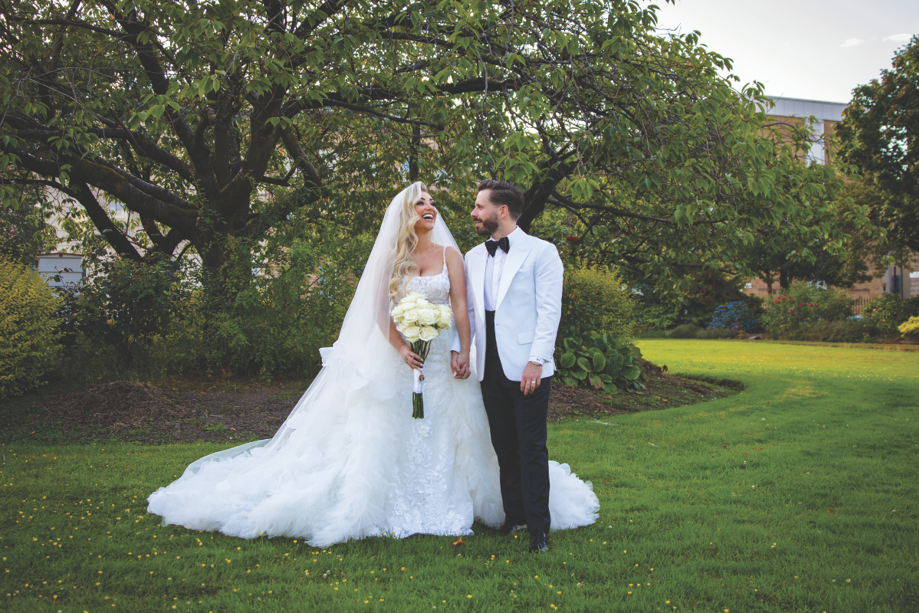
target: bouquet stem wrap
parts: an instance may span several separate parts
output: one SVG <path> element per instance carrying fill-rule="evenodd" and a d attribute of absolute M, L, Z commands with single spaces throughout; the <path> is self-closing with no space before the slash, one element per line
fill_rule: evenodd
<path fill-rule="evenodd" d="M 410 293 L 397 304 L 391 313 L 397 329 L 409 344 L 412 351 L 420 357 L 423 362 L 427 359 L 432 341 L 439 335 L 441 330 L 448 329 L 452 324 L 452 311 L 447 305 L 433 305 L 418 293 Z M 413 377 L 412 414 L 413 418 L 420 419 L 424 417 L 423 393 L 424 383 L 424 376 L 421 369 L 413 369 Z"/>
<path fill-rule="evenodd" d="M 412 406 L 413 408 L 412 417 L 416 419 L 424 419 L 424 403 L 423 399 L 424 381 L 424 376 L 422 370 L 418 369 L 413 369 L 413 385 Z M 411 344 L 411 349 L 421 357 L 423 362 L 426 359 L 430 350 L 430 341 L 418 341 Z"/>

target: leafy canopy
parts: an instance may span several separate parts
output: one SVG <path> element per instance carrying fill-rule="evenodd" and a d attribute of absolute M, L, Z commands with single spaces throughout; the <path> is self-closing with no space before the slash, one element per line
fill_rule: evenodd
<path fill-rule="evenodd" d="M 730 262 L 747 272 L 743 251 L 768 230 L 805 245 L 842 240 L 832 228 L 833 196 L 839 185 L 831 170 L 807 168 L 796 161 L 794 147 L 762 136 L 764 97 L 759 84 L 735 91 L 736 78 L 719 76 L 732 62 L 700 45 L 698 33 L 658 33 L 655 7 L 624 0 L 422 1 L 312 0 L 3 0 L 0 4 L 0 177 L 8 200 L 19 185 L 37 184 L 78 205 L 97 233 L 121 256 L 141 260 L 150 252 L 174 254 L 181 244 L 198 251 L 207 270 L 218 272 L 226 265 L 230 238 L 258 240 L 293 217 L 326 218 L 353 232 L 374 228 L 388 199 L 404 182 L 418 178 L 437 183 L 441 203 L 457 210 L 469 207 L 475 182 L 488 175 L 512 181 L 525 191 L 526 209 L 520 223 L 527 230 L 549 210 L 561 211 L 604 263 L 625 267 L 671 284 L 688 270 Z M 119 201 L 141 221 L 142 231 L 131 241 L 107 210 L 109 201 Z M 805 246 L 795 257 L 813 256 Z"/>
<path fill-rule="evenodd" d="M 840 153 L 853 170 L 883 194 L 882 202 L 871 208 L 871 216 L 887 233 L 891 246 L 919 251 L 919 131 L 919 36 L 914 36 L 909 44 L 895 54 L 891 69 L 882 70 L 881 77 L 855 89 L 853 99 L 836 131 L 840 141 Z"/>

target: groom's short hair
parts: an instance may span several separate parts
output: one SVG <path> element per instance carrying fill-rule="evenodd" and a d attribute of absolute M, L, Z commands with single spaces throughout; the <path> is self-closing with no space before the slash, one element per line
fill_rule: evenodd
<path fill-rule="evenodd" d="M 511 183 L 489 179 L 481 181 L 478 185 L 478 191 L 491 190 L 489 199 L 494 205 L 499 206 L 503 205 L 507 206 L 511 217 L 516 220 L 522 215 L 524 207 L 524 198 L 523 193 Z"/>

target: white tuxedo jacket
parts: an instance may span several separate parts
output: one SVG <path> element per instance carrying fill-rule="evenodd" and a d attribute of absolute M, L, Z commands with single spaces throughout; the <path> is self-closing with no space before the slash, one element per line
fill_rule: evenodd
<path fill-rule="evenodd" d="M 520 381 L 526 364 L 532 355 L 549 361 L 543 366 L 542 377 L 548 377 L 555 373 L 554 354 L 555 342 L 561 315 L 564 269 L 556 248 L 553 244 L 528 235 L 520 231 L 505 259 L 496 301 L 495 318 L 496 343 L 505 375 L 509 380 Z M 465 255 L 465 269 L 468 309 L 478 380 L 483 380 L 486 352 L 486 333 L 484 296 L 486 263 L 488 254 L 483 242 Z M 460 351 L 458 334 L 452 350 Z"/>

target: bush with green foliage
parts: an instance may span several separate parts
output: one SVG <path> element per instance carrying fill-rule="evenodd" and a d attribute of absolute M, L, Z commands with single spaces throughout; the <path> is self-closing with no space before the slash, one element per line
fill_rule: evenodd
<path fill-rule="evenodd" d="M 854 319 L 856 320 L 830 321 L 820 320 L 804 325 L 786 329 L 782 338 L 788 340 L 819 342 L 850 343 L 871 342 L 882 333 L 879 328 L 870 321 Z"/>
<path fill-rule="evenodd" d="M 794 328 L 810 324 L 817 321 L 844 321 L 852 315 L 852 300 L 843 289 L 823 288 L 805 283 L 794 283 L 787 292 L 774 295 L 767 299 L 766 310 L 761 319 L 764 328 L 775 336 L 785 336 Z"/>
<path fill-rule="evenodd" d="M 692 324 L 681 324 L 668 333 L 668 338 L 680 339 L 697 338 L 701 328 Z"/>
<path fill-rule="evenodd" d="M 42 378 L 56 363 L 60 349 L 57 314 L 60 302 L 49 288 L 45 280 L 36 272 L 23 265 L 0 259 L 0 398 L 20 394 L 41 384 Z"/>
<path fill-rule="evenodd" d="M 656 301 L 646 295 L 639 297 L 638 305 L 636 309 L 635 322 L 636 330 L 643 331 L 652 330 L 665 331 L 673 327 L 679 319 L 683 310 L 679 299 Z"/>
<path fill-rule="evenodd" d="M 573 336 L 563 338 L 561 346 L 556 349 L 556 362 L 558 370 L 558 377 L 563 383 L 573 386 L 591 386 L 596 389 L 605 390 L 609 384 L 624 390 L 645 389 L 643 370 L 638 360 L 642 356 L 640 351 L 635 345 L 623 343 L 607 334 L 592 332 L 587 337 Z"/>
<path fill-rule="evenodd" d="M 139 371 L 215 373 L 254 376 L 269 380 L 282 377 L 303 377 L 317 372 L 321 364 L 318 348 L 332 344 L 353 294 L 356 280 L 373 240 L 363 234 L 343 241 L 340 233 L 313 220 L 309 225 L 281 228 L 266 242 L 232 240 L 224 244 L 228 262 L 219 276 L 209 275 L 195 264 L 181 266 L 165 258 L 137 263 L 125 260 L 99 262 L 86 282 L 67 297 L 61 319 L 67 340 L 67 356 L 61 373 L 75 379 L 103 376 L 123 376 Z"/>
<path fill-rule="evenodd" d="M 336 337 L 355 288 L 354 263 L 366 261 L 367 241 L 324 241 L 314 236 L 315 240 L 293 239 L 287 247 L 272 254 L 273 274 L 265 274 L 248 265 L 236 265 L 229 292 L 204 275 L 201 289 L 192 295 L 187 306 L 188 317 L 181 327 L 172 331 L 168 340 L 172 346 L 168 348 L 176 367 L 255 376 L 268 380 L 280 377 L 308 375 L 318 371 L 321 363 L 318 348 L 331 345 Z M 235 257 L 247 257 L 248 250 L 239 249 Z"/>
<path fill-rule="evenodd" d="M 742 302 L 755 309 L 757 305 L 757 299 L 744 293 L 742 280 L 738 277 L 730 277 L 718 270 L 705 270 L 688 275 L 684 280 L 685 287 L 671 292 L 665 292 L 651 283 L 633 283 L 631 287 L 640 291 L 639 306 L 636 312 L 635 325 L 638 330 L 668 330 L 680 324 L 691 324 L 697 327 L 705 327 L 709 325 L 718 306 L 727 303 Z"/>
<path fill-rule="evenodd" d="M 919 297 L 902 300 L 898 294 L 882 294 L 863 305 L 860 310 L 860 315 L 874 323 L 884 334 L 897 334 L 898 326 L 913 316 L 919 316 Z"/>
<path fill-rule="evenodd" d="M 635 295 L 624 283 L 617 271 L 604 268 L 578 267 L 567 270 L 564 285 L 559 339 L 568 336 L 580 336 L 587 337 L 593 331 L 603 334 L 608 334 L 610 338 L 626 342 L 632 338 L 636 303 Z"/>
<path fill-rule="evenodd" d="M 919 338 L 919 316 L 912 316 L 905 322 L 898 327 L 898 329 L 902 335 L 908 338 Z"/>
<path fill-rule="evenodd" d="M 183 303 L 191 291 L 187 277 L 177 263 L 165 257 L 154 257 L 144 262 L 121 259 L 102 258 L 90 267 L 87 275 L 81 283 L 65 291 L 61 325 L 71 357 L 80 362 L 93 361 L 108 356 L 111 368 L 116 364 L 128 368 L 144 364 L 151 359 L 151 350 L 155 340 L 166 335 L 173 320 L 184 318 Z M 93 364 L 98 368 L 106 368 L 105 364 Z"/>

